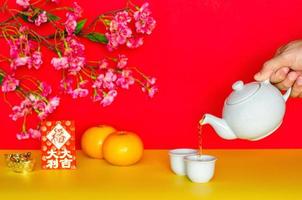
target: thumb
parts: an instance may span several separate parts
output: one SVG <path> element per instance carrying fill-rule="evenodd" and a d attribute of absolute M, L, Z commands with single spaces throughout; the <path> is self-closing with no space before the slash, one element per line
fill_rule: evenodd
<path fill-rule="evenodd" d="M 260 72 L 256 73 L 254 77 L 255 80 L 258 81 L 263 81 L 269 79 L 273 73 L 277 71 L 279 69 L 283 67 L 288 67 L 292 64 L 288 61 L 291 61 L 287 58 L 285 58 L 282 54 L 280 55 L 275 57 L 268 61 L 264 63 L 263 67 Z"/>

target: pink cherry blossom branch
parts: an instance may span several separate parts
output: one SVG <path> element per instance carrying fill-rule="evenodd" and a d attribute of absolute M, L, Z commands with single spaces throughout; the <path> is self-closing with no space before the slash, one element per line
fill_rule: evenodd
<path fill-rule="evenodd" d="M 27 120 L 27 116 L 34 111 L 37 115 L 40 120 L 44 119 L 50 114 L 54 111 L 59 104 L 60 99 L 55 96 L 50 98 L 51 91 L 51 87 L 45 83 L 37 80 L 35 80 L 30 77 L 24 76 L 20 79 L 16 79 L 13 75 L 8 75 L 4 70 L 0 69 L 0 78 L 1 91 L 3 92 L 4 100 L 12 109 L 12 114 L 9 116 L 15 121 L 20 118 L 23 118 L 21 133 L 16 134 L 18 139 L 39 138 L 39 130 L 31 128 L 27 129 L 26 126 Z M 22 100 L 20 104 L 13 106 L 8 100 L 6 96 L 7 93 L 15 93 Z M 24 81 L 29 80 L 33 85 L 33 87 L 28 86 Z"/>
<path fill-rule="evenodd" d="M 152 16 L 148 3 L 143 4 L 140 8 L 128 0 L 126 8 L 124 8 L 103 13 L 99 15 L 88 25 L 86 25 L 86 19 L 80 19 L 83 11 L 79 5 L 74 2 L 72 7 L 59 7 L 48 10 L 43 9 L 44 4 L 48 3 L 57 2 L 56 0 L 40 0 L 30 3 L 30 0 L 17 0 L 16 3 L 24 9 L 21 10 L 9 9 L 5 3 L 1 9 L 4 13 L 6 11 L 11 15 L 5 20 L 0 23 L 0 37 L 6 40 L 10 49 L 10 53 L 9 58 L 3 56 L 2 61 L 8 61 L 12 70 L 15 71 L 22 67 L 26 66 L 30 69 L 33 68 L 38 69 L 42 66 L 43 62 L 41 51 L 41 45 L 56 53 L 58 57 L 53 57 L 50 64 L 57 70 L 62 71 L 62 79 L 60 83 L 61 92 L 71 95 L 72 98 L 78 98 L 88 96 L 91 91 L 93 101 L 98 102 L 103 106 L 108 106 L 114 101 L 120 89 L 127 89 L 136 83 L 141 87 L 142 91 L 147 93 L 152 98 L 157 91 L 156 79 L 146 75 L 135 67 L 128 66 L 128 58 L 124 55 L 120 55 L 113 57 L 106 56 L 98 61 L 87 61 L 85 53 L 85 47 L 79 40 L 79 38 L 85 38 L 91 41 L 106 45 L 109 52 L 116 50 L 121 46 L 125 46 L 132 49 L 140 47 L 143 43 L 143 38 L 152 33 L 156 23 Z M 27 129 L 27 125 L 28 116 L 35 113 L 40 120 L 44 119 L 55 110 L 59 103 L 59 97 L 50 97 L 51 87 L 42 82 L 29 77 L 23 77 L 19 79 L 0 70 L 0 85 L 6 101 L 6 93 L 14 93 L 22 99 L 20 105 L 12 106 L 12 114 L 9 116 L 15 121 L 20 118 L 24 118 L 21 133 L 17 134 L 17 139 L 22 139 L 35 138 L 39 136 L 38 124 L 36 129 Z M 33 24 L 38 27 L 43 25 L 50 24 L 54 29 L 53 33 L 45 36 L 41 35 L 34 29 L 24 26 L 24 22 Z M 52 13 L 61 10 L 67 10 L 66 17 L 63 21 Z M 105 28 L 105 33 L 95 31 L 98 26 Z M 31 82 L 31 86 L 25 83 L 27 81 Z M 98 22 L 102 22 L 99 26 Z"/>

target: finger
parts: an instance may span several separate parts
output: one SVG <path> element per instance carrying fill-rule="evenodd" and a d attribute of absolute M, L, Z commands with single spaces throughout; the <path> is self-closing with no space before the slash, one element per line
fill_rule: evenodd
<path fill-rule="evenodd" d="M 295 82 L 293 88 L 292 87 L 291 97 L 297 97 L 302 94 L 302 76 L 298 76 L 298 77 Z"/>
<path fill-rule="evenodd" d="M 279 69 L 274 73 L 272 74 L 270 78 L 270 82 L 274 83 L 278 83 L 284 81 L 287 76 L 288 73 L 290 69 L 287 67 L 283 67 Z"/>
<path fill-rule="evenodd" d="M 277 70 L 282 67 L 287 67 L 291 66 L 291 60 L 287 54 L 282 54 L 280 55 L 275 57 L 268 61 L 264 63 L 263 67 L 260 72 L 259 72 L 254 76 L 255 80 L 259 81 L 263 81 L 269 79 L 272 74 Z"/>
<path fill-rule="evenodd" d="M 289 72 L 286 78 L 286 79 L 281 82 L 276 84 L 277 87 L 282 90 L 286 90 L 291 87 L 292 87 L 292 86 L 299 75 L 297 72 L 293 71 L 290 71 L 292 72 Z"/>
<path fill-rule="evenodd" d="M 275 56 L 277 56 L 281 54 L 287 47 L 289 45 L 284 45 L 279 48 L 277 50 L 275 54 Z"/>
<path fill-rule="evenodd" d="M 276 50 L 275 56 L 279 55 L 286 51 L 293 49 L 301 45 L 302 43 L 302 41 L 300 40 L 296 40 L 294 41 L 287 43 L 289 44 L 284 45 L 277 49 L 277 52 Z"/>

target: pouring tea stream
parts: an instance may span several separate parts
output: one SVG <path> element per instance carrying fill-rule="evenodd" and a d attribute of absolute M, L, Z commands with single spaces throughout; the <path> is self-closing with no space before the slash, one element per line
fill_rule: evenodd
<path fill-rule="evenodd" d="M 261 82 L 252 82 L 244 85 L 243 81 L 236 81 L 232 86 L 233 91 L 225 101 L 222 114 L 222 118 L 215 117 L 214 115 L 209 114 L 205 114 L 199 123 L 203 126 L 203 125 L 207 124 L 211 125 L 219 136 L 227 140 L 238 139 L 242 139 L 255 141 L 266 137 L 273 133 L 281 125 L 285 112 L 285 104 L 291 92 L 291 88 L 286 91 L 284 95 L 274 86 L 268 80 Z"/>

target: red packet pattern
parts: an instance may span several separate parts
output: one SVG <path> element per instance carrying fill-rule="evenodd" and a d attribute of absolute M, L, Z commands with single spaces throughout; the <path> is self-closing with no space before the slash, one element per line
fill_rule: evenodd
<path fill-rule="evenodd" d="M 76 169 L 76 163 L 75 140 L 75 130 L 74 121 L 47 121 L 42 123 L 41 127 L 42 141 L 42 162 L 41 160 L 42 165 L 42 169 Z"/>

